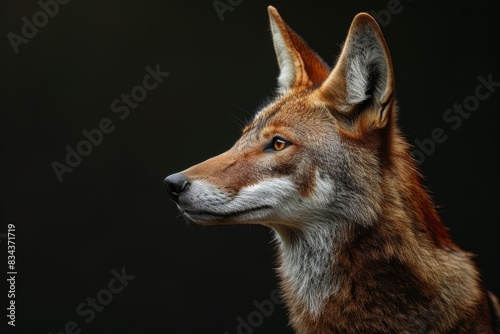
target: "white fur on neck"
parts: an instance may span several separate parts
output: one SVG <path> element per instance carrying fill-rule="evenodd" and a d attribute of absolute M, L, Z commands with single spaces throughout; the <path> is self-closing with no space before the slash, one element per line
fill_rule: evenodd
<path fill-rule="evenodd" d="M 338 290 L 338 284 L 334 275 L 333 270 L 335 263 L 333 256 L 334 252 L 335 232 L 337 225 L 331 222 L 325 223 L 312 224 L 301 230 L 300 234 L 291 237 L 280 234 L 279 229 L 276 229 L 276 236 L 279 241 L 282 261 L 280 269 L 281 276 L 292 290 L 291 293 L 305 308 L 312 315 L 317 317 L 327 299 Z"/>

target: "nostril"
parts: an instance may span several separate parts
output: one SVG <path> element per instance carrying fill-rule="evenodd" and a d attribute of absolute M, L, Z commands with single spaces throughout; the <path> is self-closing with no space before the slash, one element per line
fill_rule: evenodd
<path fill-rule="evenodd" d="M 168 193 L 172 200 L 176 201 L 177 203 L 179 199 L 179 195 L 186 189 L 189 184 L 189 182 L 186 176 L 181 173 L 177 173 L 171 175 L 166 178 L 165 178 L 164 182 Z"/>

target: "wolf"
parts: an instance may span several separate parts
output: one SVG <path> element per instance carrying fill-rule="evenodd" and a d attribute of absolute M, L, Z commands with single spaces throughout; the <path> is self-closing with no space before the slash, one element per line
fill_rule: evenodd
<path fill-rule="evenodd" d="M 278 272 L 282 294 L 288 310 L 291 325 L 298 334 L 366 333 L 498 333 L 500 308 L 496 297 L 485 289 L 471 254 L 458 247 L 452 240 L 438 214 L 410 152 L 410 146 L 398 127 L 394 72 L 388 47 L 376 20 L 365 12 L 354 17 L 336 64 L 331 68 L 284 22 L 275 8 L 270 6 L 268 10 L 272 37 L 279 67 L 278 88 L 275 98 L 261 109 L 243 130 L 240 139 L 228 151 L 178 173 L 168 176 L 164 181 L 169 195 L 188 220 L 202 225 L 258 224 L 268 226 L 275 234 L 279 264 Z"/>

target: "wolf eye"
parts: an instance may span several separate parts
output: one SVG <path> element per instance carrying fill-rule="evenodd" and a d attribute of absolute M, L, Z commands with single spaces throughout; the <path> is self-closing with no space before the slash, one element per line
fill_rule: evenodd
<path fill-rule="evenodd" d="M 283 140 L 279 139 L 275 139 L 274 142 L 273 146 L 274 150 L 279 151 L 283 150 L 287 146 L 287 142 Z"/>
<path fill-rule="evenodd" d="M 290 142 L 286 140 L 279 137 L 274 137 L 271 142 L 267 145 L 266 146 L 265 151 L 269 152 L 270 151 L 281 151 L 283 150 L 290 145 Z"/>

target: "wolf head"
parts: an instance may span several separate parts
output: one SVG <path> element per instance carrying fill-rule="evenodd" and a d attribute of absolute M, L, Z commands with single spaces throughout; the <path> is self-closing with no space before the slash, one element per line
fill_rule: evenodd
<path fill-rule="evenodd" d="M 369 225 L 380 215 L 383 196 L 382 177 L 397 155 L 401 155 L 403 162 L 412 163 L 408 154 L 393 142 L 402 141 L 395 123 L 394 76 L 389 51 L 378 25 L 370 15 L 362 12 L 354 18 L 338 60 L 332 70 L 281 18 L 275 8 L 269 7 L 270 26 L 280 71 L 278 79 L 278 93 L 274 100 L 256 113 L 254 118 L 243 131 L 240 139 L 228 151 L 181 172 L 169 176 L 164 180 L 169 194 L 187 218 L 199 224 L 237 224 L 246 223 L 267 225 L 278 231 L 303 229 L 320 224 L 351 223 Z"/>

